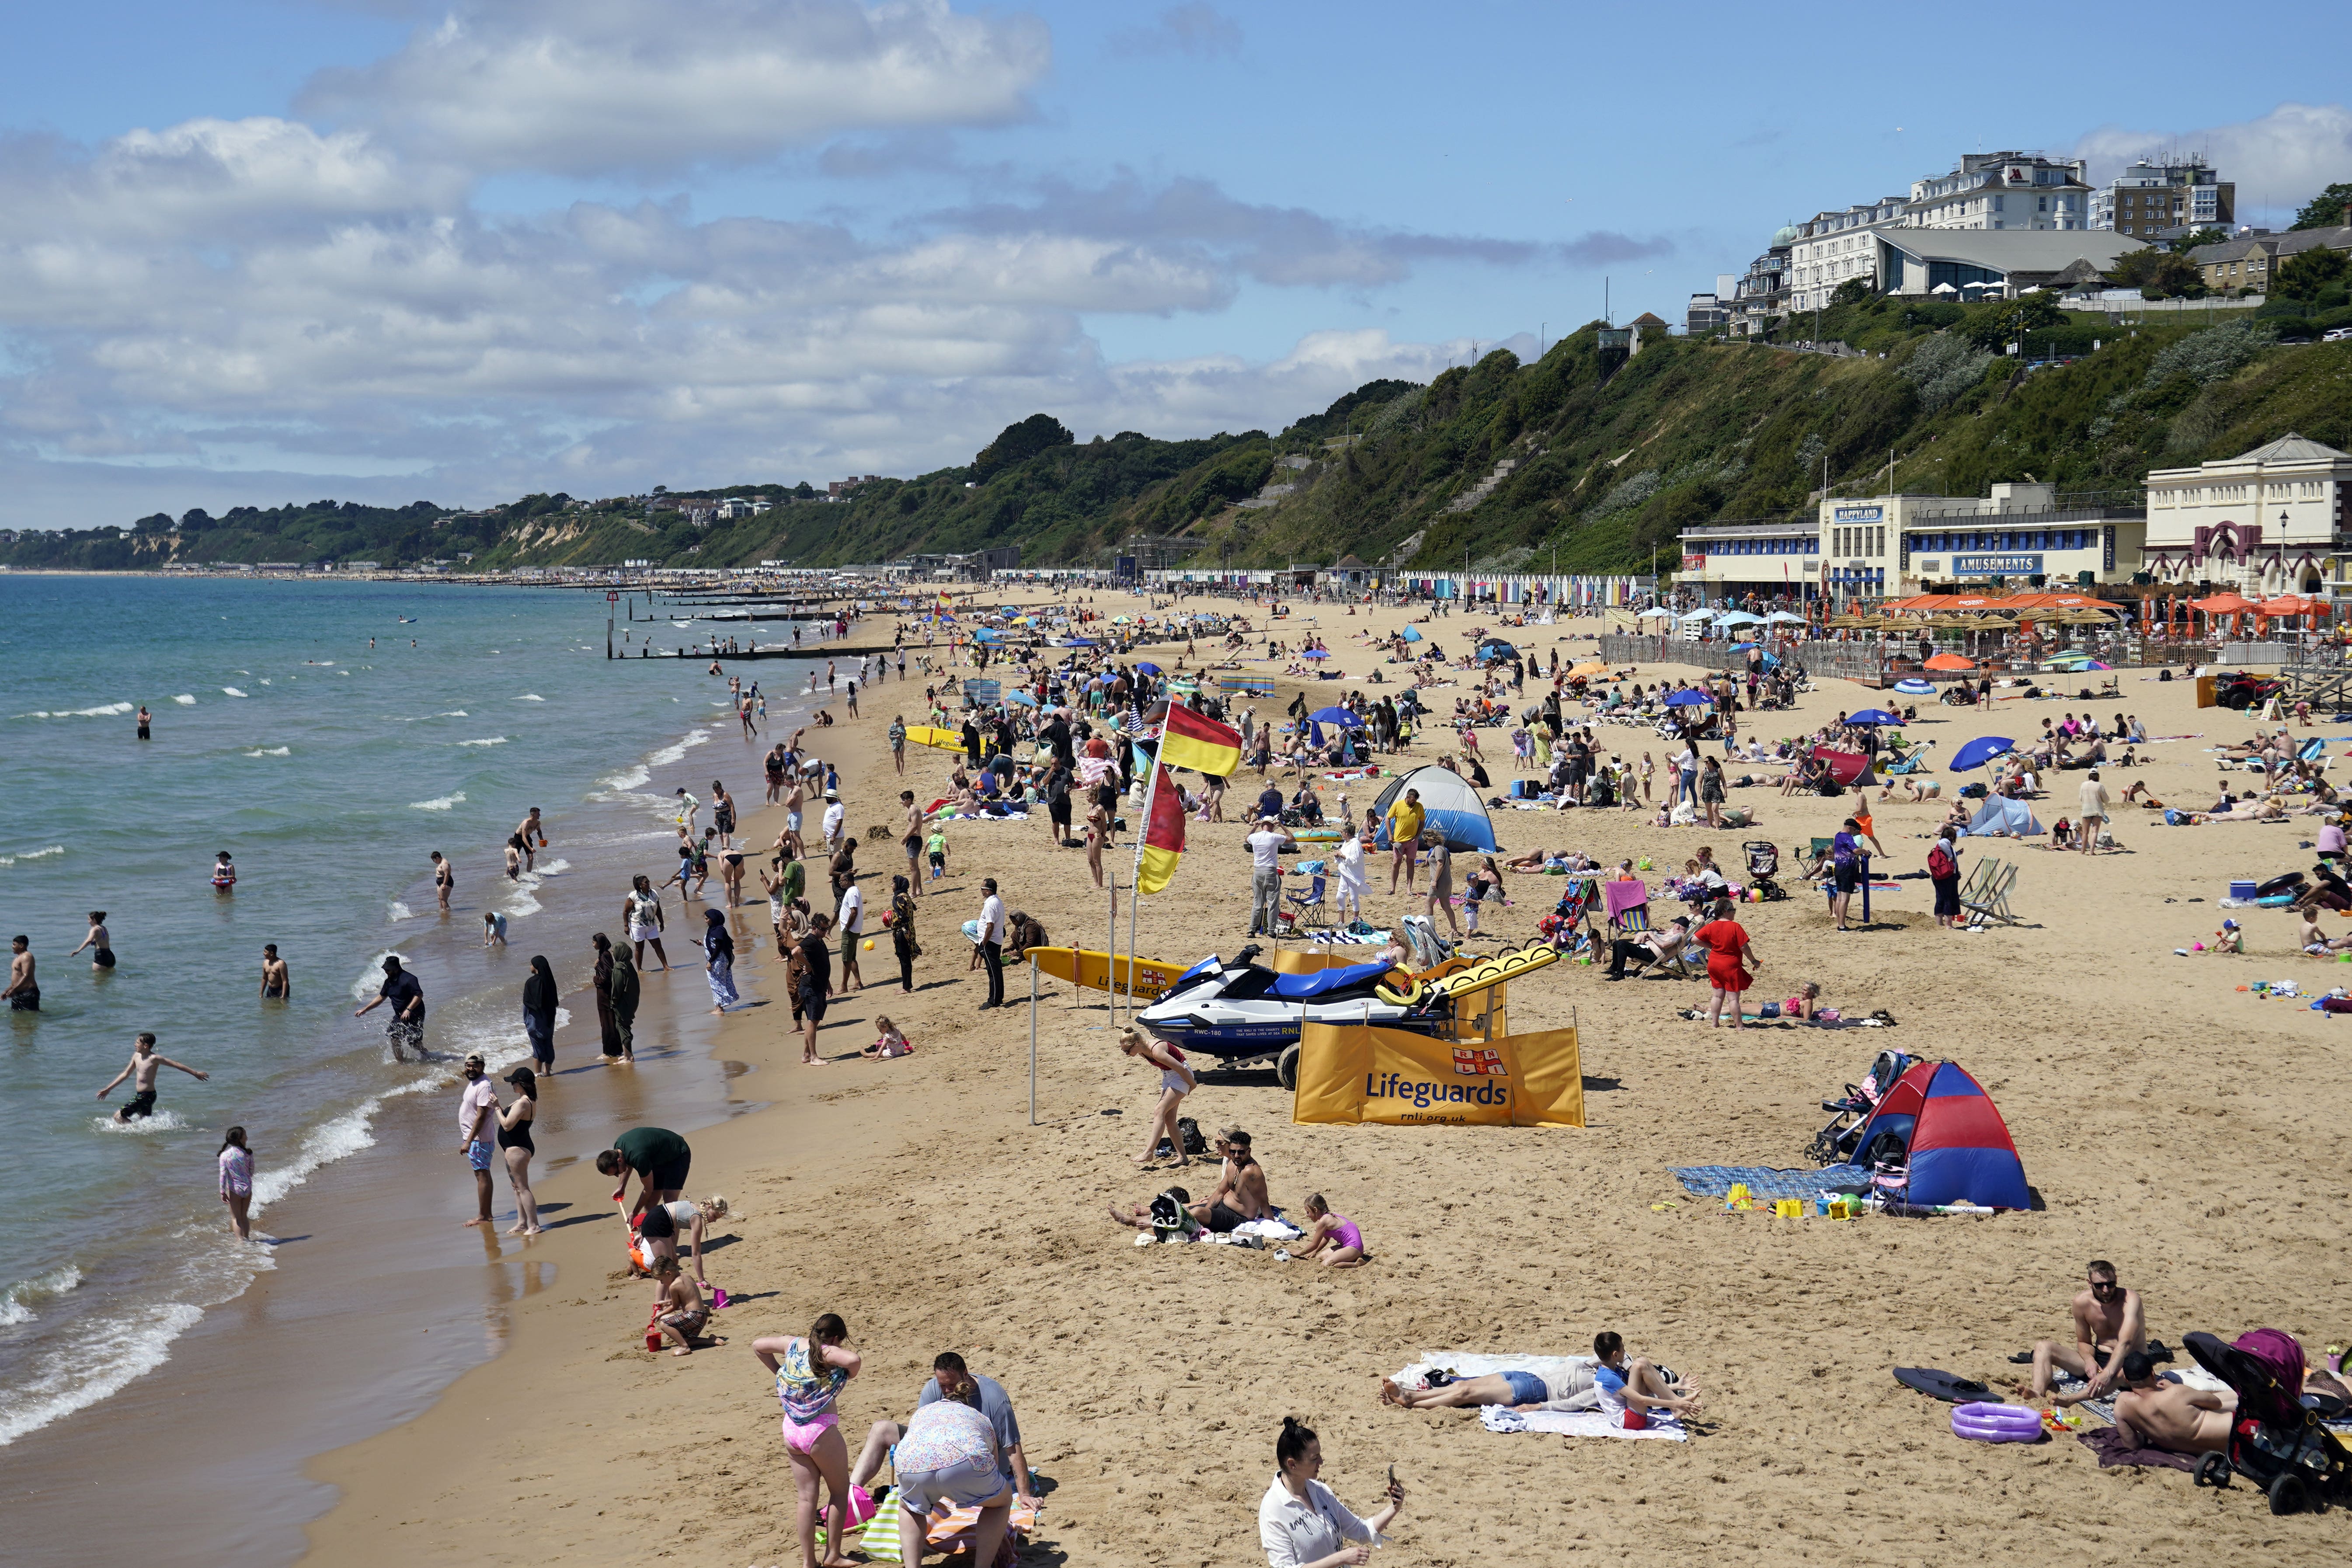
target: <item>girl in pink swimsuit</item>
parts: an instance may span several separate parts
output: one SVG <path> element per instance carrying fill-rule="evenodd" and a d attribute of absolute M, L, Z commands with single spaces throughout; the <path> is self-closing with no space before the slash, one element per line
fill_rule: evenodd
<path fill-rule="evenodd" d="M 1331 1212 L 1321 1194 L 1308 1197 L 1305 1208 L 1311 1224 L 1306 1244 L 1294 1255 L 1301 1258 L 1312 1258 L 1327 1266 L 1338 1268 L 1360 1267 L 1368 1260 L 1360 1229 L 1349 1218 Z"/>
<path fill-rule="evenodd" d="M 774 1377 L 783 1413 L 782 1426 L 798 1491 L 798 1529 L 804 1564 L 843 1564 L 842 1542 L 850 1491 L 847 1455 L 834 1406 L 840 1387 L 858 1372 L 862 1358 L 845 1348 L 846 1324 L 836 1313 L 820 1315 L 805 1338 L 779 1336 L 756 1338 L 751 1349 Z M 821 1559 L 814 1549 L 820 1480 L 828 1495 L 826 1551 Z"/>

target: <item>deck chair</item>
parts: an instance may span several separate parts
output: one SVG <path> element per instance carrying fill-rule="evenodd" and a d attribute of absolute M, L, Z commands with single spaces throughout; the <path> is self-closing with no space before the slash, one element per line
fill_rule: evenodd
<path fill-rule="evenodd" d="M 1633 939 L 1650 933 L 1655 929 L 1650 921 L 1648 902 L 1644 901 L 1623 906 L 1612 911 L 1607 924 L 1612 939 Z M 1658 962 L 1655 965 L 1662 973 L 1687 977 L 1705 973 L 1705 954 L 1698 952 L 1696 967 L 1692 963 L 1696 945 L 1686 941 L 1674 957 Z"/>
<path fill-rule="evenodd" d="M 2010 862 L 1980 862 L 1995 868 L 1986 876 L 1974 902 L 1964 894 L 1961 903 L 1972 925 L 1995 922 L 2005 924 L 2020 923 L 2011 908 L 2007 897 L 2016 879 L 2019 868 Z"/>
<path fill-rule="evenodd" d="M 1301 926 L 1318 927 L 1328 924 L 1327 889 L 1327 875 L 1319 873 L 1313 876 L 1310 885 L 1305 892 L 1286 892 L 1285 900 L 1293 906 L 1295 921 Z"/>
<path fill-rule="evenodd" d="M 1987 858 L 1975 860 L 1968 879 L 1958 891 L 1958 897 L 1965 910 L 1974 902 L 1980 901 L 1988 883 L 1997 873 L 2002 863 L 1996 859 Z"/>

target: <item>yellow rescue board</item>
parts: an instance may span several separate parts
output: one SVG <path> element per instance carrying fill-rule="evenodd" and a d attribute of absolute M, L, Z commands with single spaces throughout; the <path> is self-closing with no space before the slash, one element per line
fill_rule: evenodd
<path fill-rule="evenodd" d="M 1559 951 L 1546 943 L 1536 943 L 1526 948 L 1472 963 L 1464 968 L 1431 982 L 1433 988 L 1452 998 L 1459 999 L 1521 976 L 1558 961 Z"/>
<path fill-rule="evenodd" d="M 1130 966 L 1133 972 L 1133 994 L 1139 998 L 1157 998 L 1192 965 L 1144 959 L 1132 959 L 1124 953 L 1113 958 L 1100 951 L 1040 947 L 1026 950 L 1041 973 L 1088 988 L 1117 991 L 1123 995 L 1128 992 Z"/>
<path fill-rule="evenodd" d="M 961 753 L 965 749 L 960 731 L 930 726 L 909 726 L 907 731 L 907 738 L 911 743 Z"/>

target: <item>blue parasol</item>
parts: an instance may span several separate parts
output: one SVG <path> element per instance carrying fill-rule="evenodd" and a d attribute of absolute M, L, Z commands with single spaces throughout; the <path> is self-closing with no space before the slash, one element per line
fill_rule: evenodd
<path fill-rule="evenodd" d="M 1163 673 L 1161 668 L 1153 663 L 1148 661 L 1139 663 L 1135 667 L 1139 673 L 1149 676 L 1158 676 Z"/>
<path fill-rule="evenodd" d="M 1312 660 L 1318 660 L 1327 658 L 1330 657 L 1328 650 L 1320 648 L 1311 648 L 1304 651 L 1301 657 Z"/>
<path fill-rule="evenodd" d="M 1846 722 L 1852 725 L 1878 726 L 1902 726 L 1905 722 L 1901 716 L 1885 710 L 1875 709 L 1865 709 L 1848 715 Z"/>
<path fill-rule="evenodd" d="M 1948 766 L 1954 772 L 1970 771 L 1982 766 L 1993 758 L 2012 752 L 2015 742 L 2010 738 L 1989 736 L 1969 741 L 1956 753 Z"/>
<path fill-rule="evenodd" d="M 1344 728 L 1356 729 L 1364 727 L 1364 721 L 1360 716 L 1344 708 L 1334 706 L 1312 713 L 1309 718 L 1316 722 L 1335 724 Z"/>
<path fill-rule="evenodd" d="M 1670 693 L 1664 700 L 1666 707 L 1680 707 L 1709 704 L 1710 700 L 1705 692 L 1695 689 L 1683 689 Z"/>

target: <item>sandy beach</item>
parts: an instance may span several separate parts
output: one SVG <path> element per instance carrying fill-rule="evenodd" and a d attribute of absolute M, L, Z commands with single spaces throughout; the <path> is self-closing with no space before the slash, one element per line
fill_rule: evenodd
<path fill-rule="evenodd" d="M 1214 1166 L 1140 1173 L 1131 1162 L 1155 1080 L 1117 1052 L 1098 996 L 1046 982 L 1037 1011 L 1038 1125 L 1028 1121 L 1029 1009 L 986 1013 L 957 925 L 978 915 L 984 875 L 1061 942 L 1099 946 L 1106 910 L 1077 851 L 1052 849 L 1043 820 L 951 826 L 952 876 L 923 900 L 916 995 L 901 996 L 885 937 L 821 1034 L 830 1066 L 805 1070 L 764 949 L 744 977 L 763 1002 L 715 1023 L 704 1054 L 727 1063 L 736 1114 L 694 1131 L 693 1194 L 730 1198 L 709 1271 L 738 1301 L 713 1321 L 725 1343 L 682 1360 L 642 1350 L 650 1286 L 625 1279 L 609 1184 L 579 1163 L 544 1174 L 540 1199 L 578 1216 L 530 1248 L 541 1284 L 507 1307 L 501 1348 L 413 1420 L 310 1466 L 341 1499 L 310 1528 L 313 1563 L 795 1562 L 792 1488 L 771 1384 L 746 1345 L 839 1311 L 866 1365 L 840 1401 L 852 1450 L 870 1420 L 905 1417 L 935 1352 L 953 1348 L 1011 1392 L 1046 1509 L 1027 1562 L 1228 1565 L 1259 1561 L 1255 1515 L 1286 1414 L 1321 1432 L 1328 1483 L 1365 1512 L 1392 1464 L 1408 1497 L 1381 1562 L 1537 1563 L 1584 1550 L 1646 1563 L 1705 1550 L 1765 1562 L 1874 1553 L 1906 1563 L 2025 1559 L 2341 1561 L 2341 1516 L 2274 1518 L 2246 1486 L 2215 1495 L 2167 1470 L 2105 1470 L 2073 1438 L 2020 1447 L 1963 1443 L 1889 1368 L 1928 1365 L 2008 1385 L 2011 1352 L 2059 1335 L 2086 1258 L 2114 1258 L 2160 1338 L 2277 1326 L 2318 1351 L 2347 1340 L 2341 1025 L 2240 985 L 2294 976 L 2310 994 L 2352 971 L 2295 954 L 2291 914 L 2248 910 L 2245 957 L 2174 956 L 2220 925 L 2229 881 L 2310 866 L 2308 820 L 2174 829 L 2126 807 L 2113 854 L 2060 857 L 2035 841 L 1970 841 L 1969 853 L 2015 860 L 2017 926 L 1958 936 L 1936 927 L 1924 879 L 1877 894 L 1867 929 L 1838 936 L 1817 892 L 1740 910 L 1763 963 L 1757 997 L 1814 982 L 1852 1018 L 1887 1009 L 1895 1029 L 1710 1031 L 1675 1015 L 1706 996 L 1695 981 L 1601 983 L 1599 969 L 1559 963 L 1511 990 L 1516 1030 L 1580 1025 L 1587 1129 L 1296 1127 L 1269 1072 L 1204 1082 L 1185 1113 L 1251 1131 L 1279 1204 L 1319 1192 L 1360 1225 L 1375 1262 L 1343 1273 L 1229 1247 L 1139 1247 L 1103 1213 L 1181 1181 L 1203 1196 Z M 1778 1221 L 1684 1194 L 1669 1167 L 1706 1163 L 1797 1166 L 1831 1097 L 1888 1046 L 1967 1066 L 2000 1104 L 2044 1209 L 1989 1219 Z M 1379 1379 L 1428 1350 L 1582 1353 L 1603 1328 L 1697 1383 L 1708 1405 L 1687 1445 L 1489 1433 L 1464 1412 L 1403 1413 L 1377 1403 Z M 1742 839 L 1825 837 L 1854 803 L 1743 790 L 1758 827 L 1653 829 L 1642 813 L 1496 813 L 1502 844 L 1679 863 L 1704 843 L 1734 866 Z M 1241 946 L 1249 906 L 1239 823 L 1196 825 L 1174 887 L 1141 908 L 1140 951 L 1182 961 Z M 2136 713 L 2163 742 L 2133 772 L 2170 805 L 2205 806 L 2222 775 L 2205 749 L 2252 733 L 2243 716 L 2193 707 L 2193 685 L 2127 669 L 2095 711 Z M 853 830 L 896 820 L 886 729 L 894 711 L 919 722 L 921 680 L 866 692 L 864 718 L 811 738 L 841 768 Z M 2078 702 L 2010 700 L 1987 710 L 1923 708 L 1911 734 L 1946 759 L 1976 734 L 2026 736 Z M 1346 680 L 1308 683 L 1317 706 L 1364 683 L 1375 659 L 1351 640 L 1422 613 L 1313 608 Z M 1918 871 L 1940 805 L 1876 805 L 1881 873 Z M 1792 712 L 1743 716 L 1770 739 L 1884 698 L 1827 680 Z M 1514 876 L 1494 929 L 1524 942 L 1557 896 L 1557 879 Z M 887 1012 L 917 1046 L 897 1062 L 848 1061 Z M 1591 620 L 1509 633 L 1538 653 L 1590 650 Z M 863 862 L 869 910 L 884 908 L 898 857 L 887 838 Z M 939 795 L 953 758 L 910 748 L 907 788 Z M 1459 615 L 1423 626 L 1451 652 L 1494 622 Z M 2054 773 L 2038 816 L 2073 816 L 2078 773 Z M 1646 731 L 1602 728 L 1604 750 L 1665 751 Z M 1373 878 L 1373 920 L 1408 908 Z M 780 826 L 763 810 L 745 836 L 764 845 Z M 750 763 L 723 773 L 749 803 Z"/>

